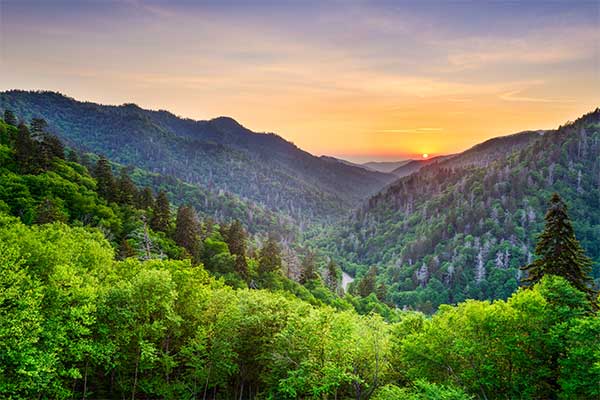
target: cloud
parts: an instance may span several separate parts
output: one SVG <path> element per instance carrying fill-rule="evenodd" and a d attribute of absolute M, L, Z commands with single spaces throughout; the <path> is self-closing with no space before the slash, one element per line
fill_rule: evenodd
<path fill-rule="evenodd" d="M 456 70 L 476 69 L 499 64 L 521 65 L 525 64 L 534 65 L 543 65 L 569 62 L 598 57 L 598 43 L 600 39 L 600 27 L 572 27 L 542 28 L 528 35 L 517 38 L 486 37 L 468 38 L 462 38 L 433 42 L 438 46 L 447 49 L 448 68 Z"/>
<path fill-rule="evenodd" d="M 576 99 L 568 98 L 550 98 L 536 97 L 520 96 L 519 94 L 523 92 L 523 90 L 515 90 L 502 94 L 499 97 L 500 99 L 505 101 L 522 102 L 545 103 L 574 103 Z"/>

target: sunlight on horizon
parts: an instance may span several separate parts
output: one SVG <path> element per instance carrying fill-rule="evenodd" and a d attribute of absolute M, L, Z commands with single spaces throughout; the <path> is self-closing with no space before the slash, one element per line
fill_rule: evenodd
<path fill-rule="evenodd" d="M 598 4 L 582 2 L 575 5 L 541 4 L 408 3 L 396 6 L 358 2 L 289 4 L 247 6 L 243 3 L 202 5 L 183 2 L 135 1 L 119 3 L 40 3 L 34 8 L 15 1 L 0 4 L 1 64 L 0 89 L 54 89 L 79 100 L 110 104 L 135 103 L 145 108 L 166 109 L 178 115 L 200 120 L 229 115 L 253 131 L 276 133 L 315 155 L 325 154 L 352 160 L 393 160 L 459 152 L 489 138 L 525 130 L 552 128 L 598 107 L 600 88 L 600 37 Z"/>

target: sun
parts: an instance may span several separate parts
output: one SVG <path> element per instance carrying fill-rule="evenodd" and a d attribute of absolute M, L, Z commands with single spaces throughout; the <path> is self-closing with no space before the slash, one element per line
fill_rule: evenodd
<path fill-rule="evenodd" d="M 422 153 L 422 158 L 425 159 L 427 159 L 429 156 L 429 154 L 425 153 L 423 155 Z"/>

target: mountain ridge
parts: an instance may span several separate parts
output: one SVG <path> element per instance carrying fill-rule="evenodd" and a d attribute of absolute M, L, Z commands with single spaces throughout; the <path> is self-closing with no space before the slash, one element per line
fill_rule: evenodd
<path fill-rule="evenodd" d="M 229 117 L 219 117 L 205 122 L 181 118 L 165 110 L 146 110 L 132 103 L 116 106 L 79 101 L 56 92 L 13 91 L 0 92 L 0 107 L 10 109 L 23 118 L 44 117 L 55 133 L 69 144 L 85 150 L 104 154 L 119 163 L 138 165 L 152 172 L 175 176 L 186 182 L 228 191 L 299 219 L 329 218 L 342 215 L 348 207 L 353 207 L 394 180 L 394 176 L 337 163 L 329 163 L 299 148 L 294 144 L 272 133 L 254 133 Z"/>
<path fill-rule="evenodd" d="M 568 204 L 578 238 L 595 263 L 595 279 L 600 279 L 600 130 L 600 108 L 554 130 L 522 132 L 489 140 L 447 160 L 425 166 L 418 171 L 399 179 L 368 200 L 347 219 L 316 237 L 315 242 L 358 278 L 365 277 L 369 266 L 377 266 L 378 283 L 387 288 L 386 299 L 402 307 L 414 307 L 429 312 L 441 303 L 454 303 L 468 298 L 487 299 L 506 298 L 517 289 L 520 276 L 519 267 L 532 260 L 537 233 L 541 231 L 547 202 L 552 192 L 558 192 Z"/>

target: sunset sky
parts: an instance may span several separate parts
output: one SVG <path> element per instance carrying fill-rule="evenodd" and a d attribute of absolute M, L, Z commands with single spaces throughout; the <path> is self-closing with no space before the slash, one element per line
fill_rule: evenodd
<path fill-rule="evenodd" d="M 327 154 L 358 161 L 399 159 L 413 156 L 446 154 L 463 150 L 487 138 L 528 129 L 551 128 L 600 106 L 600 0 L 588 1 L 305 1 L 89 1 L 0 1 L 0 89 L 54 89 L 77 99 L 110 104 L 133 102 L 145 108 L 166 109 L 179 115 L 203 120 L 227 114 L 252 130 L 274 132 L 315 154 Z"/>

